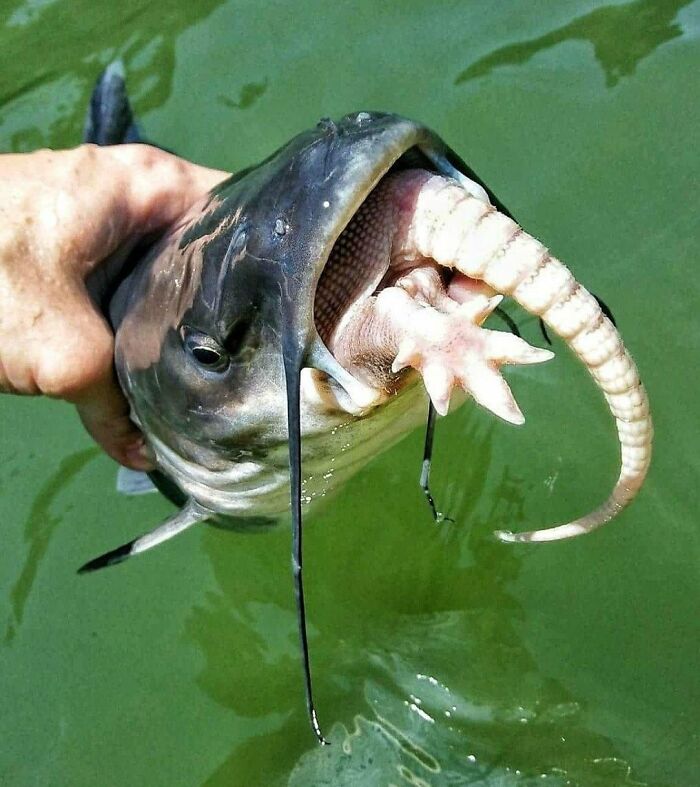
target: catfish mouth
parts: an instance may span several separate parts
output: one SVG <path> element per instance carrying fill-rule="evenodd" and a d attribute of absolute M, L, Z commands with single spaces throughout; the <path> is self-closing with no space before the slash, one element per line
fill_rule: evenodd
<path fill-rule="evenodd" d="M 420 148 L 413 146 L 387 167 L 380 179 L 372 184 L 362 184 L 358 189 L 356 207 L 352 216 L 337 236 L 329 252 L 317 285 L 314 303 L 314 323 L 321 340 L 337 360 L 335 341 L 340 326 L 352 317 L 358 306 L 384 289 L 393 285 L 408 269 L 405 264 L 399 267 L 392 265 L 392 245 L 396 227 L 398 207 L 395 200 L 387 200 L 382 194 L 393 175 L 409 170 L 420 170 L 433 175 L 437 170 Z M 372 359 L 366 358 L 367 365 L 372 367 L 370 376 L 388 390 L 396 387 L 397 375 L 391 373 L 389 366 L 380 369 Z M 446 287 L 449 283 L 452 273 L 444 268 L 440 272 Z"/>

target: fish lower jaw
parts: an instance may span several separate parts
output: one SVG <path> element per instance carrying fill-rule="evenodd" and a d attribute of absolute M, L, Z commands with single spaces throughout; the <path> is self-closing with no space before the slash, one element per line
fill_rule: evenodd
<path fill-rule="evenodd" d="M 406 387 L 401 394 L 370 410 L 366 416 L 358 418 L 345 414 L 306 410 L 304 417 L 302 504 L 309 504 L 331 494 L 369 461 L 390 447 L 424 421 L 427 405 L 427 397 L 422 386 L 415 384 Z M 158 439 L 154 439 L 152 446 L 156 455 L 159 469 L 173 480 L 187 495 L 213 514 L 240 518 L 265 517 L 278 518 L 288 515 L 290 503 L 289 489 L 288 448 L 286 440 L 272 445 L 265 456 L 254 461 L 232 462 L 223 470 L 210 470 L 182 457 Z"/>
<path fill-rule="evenodd" d="M 326 372 L 315 369 L 304 368 L 301 377 L 301 397 L 306 421 L 323 420 L 347 416 L 362 417 L 381 404 L 389 398 L 389 393 L 380 387 L 367 384 L 348 373 L 343 379 L 343 385 Z"/>

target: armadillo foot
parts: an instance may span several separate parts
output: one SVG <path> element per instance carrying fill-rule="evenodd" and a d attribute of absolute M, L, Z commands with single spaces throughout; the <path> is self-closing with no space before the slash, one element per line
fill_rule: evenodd
<path fill-rule="evenodd" d="M 502 298 L 475 294 L 459 305 L 453 304 L 448 313 L 426 305 L 414 312 L 412 321 L 407 325 L 391 368 L 394 373 L 409 366 L 421 372 L 427 391 L 437 411 L 443 416 L 447 413 L 453 388 L 458 385 L 481 405 L 506 421 L 518 425 L 524 423 L 524 418 L 507 383 L 498 369 L 502 364 L 530 364 L 543 362 L 554 356 L 550 351 L 533 347 L 523 340 L 511 334 L 482 328 L 479 324 L 496 308 Z"/>

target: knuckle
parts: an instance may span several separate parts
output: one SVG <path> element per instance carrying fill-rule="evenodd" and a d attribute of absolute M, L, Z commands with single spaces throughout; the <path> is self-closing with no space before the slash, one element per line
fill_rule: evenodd
<path fill-rule="evenodd" d="M 90 338 L 88 345 L 85 341 L 70 342 L 58 351 L 51 347 L 45 348 L 40 355 L 37 365 L 35 376 L 39 390 L 48 397 L 74 400 L 101 382 L 111 373 L 113 358 L 112 341 L 101 333 Z"/>
<path fill-rule="evenodd" d="M 12 349 L 6 344 L 5 337 L 0 336 L 0 393 L 10 393 L 20 395 L 36 395 L 41 393 L 31 366 L 21 352 L 16 352 L 16 346 Z"/>
<path fill-rule="evenodd" d="M 142 144 L 131 144 L 124 146 L 123 153 L 131 166 L 137 169 L 147 171 L 156 169 L 166 165 L 168 160 L 172 157 L 152 145 Z"/>
<path fill-rule="evenodd" d="M 92 167 L 95 163 L 100 155 L 100 147 L 93 143 L 83 143 L 69 151 L 72 159 L 71 163 L 74 168 L 88 167 Z"/>
<path fill-rule="evenodd" d="M 58 365 L 51 360 L 43 360 L 38 364 L 35 375 L 38 387 L 43 394 L 52 398 L 70 399 L 77 395 L 83 390 L 85 381 L 82 373 L 82 369 L 71 364 Z"/>
<path fill-rule="evenodd" d="M 13 393 L 17 391 L 16 386 L 11 381 L 4 364 L 1 356 L 0 358 L 0 393 Z"/>

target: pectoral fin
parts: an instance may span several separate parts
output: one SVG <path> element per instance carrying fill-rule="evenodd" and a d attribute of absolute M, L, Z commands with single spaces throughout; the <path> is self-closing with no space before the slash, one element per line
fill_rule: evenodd
<path fill-rule="evenodd" d="M 128 496 L 137 496 L 157 492 L 158 490 L 146 472 L 133 470 L 125 467 L 120 467 L 117 474 L 116 488 L 118 493 Z"/>
<path fill-rule="evenodd" d="M 122 562 L 132 556 L 148 550 L 166 541 L 179 534 L 193 525 L 208 518 L 211 514 L 191 499 L 178 513 L 150 532 L 102 555 L 87 562 L 77 572 L 81 574 L 90 572 Z"/>

